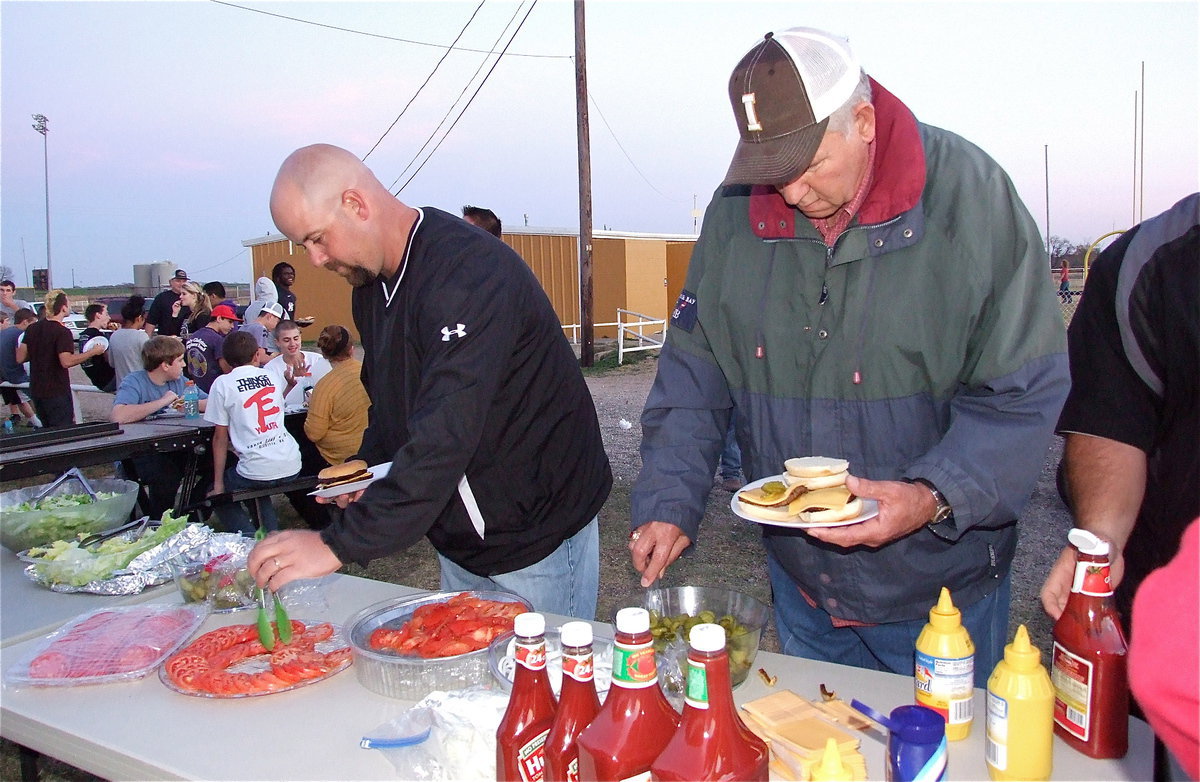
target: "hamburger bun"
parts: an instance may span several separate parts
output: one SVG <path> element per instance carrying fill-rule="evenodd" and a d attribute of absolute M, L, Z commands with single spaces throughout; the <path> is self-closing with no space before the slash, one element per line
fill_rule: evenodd
<path fill-rule="evenodd" d="M 319 482 L 317 488 L 322 490 L 340 485 L 352 483 L 372 478 L 373 474 L 368 469 L 367 463 L 362 460 L 352 460 L 341 464 L 328 467 L 320 471 L 317 476 Z"/>
<path fill-rule="evenodd" d="M 799 520 L 808 523 L 830 523 L 853 518 L 862 512 L 862 500 L 852 494 L 843 486 L 839 486 L 807 492 L 794 507 L 799 516 Z"/>
<path fill-rule="evenodd" d="M 844 486 L 806 492 L 786 506 L 766 507 L 752 505 L 741 501 L 739 496 L 739 509 L 749 517 L 770 521 L 815 524 L 829 524 L 853 518 L 862 513 L 863 501 L 849 492 Z"/>
<path fill-rule="evenodd" d="M 803 486 L 810 490 L 834 487 L 844 485 L 849 473 L 847 470 L 830 475 L 826 475 L 810 477 L 800 477 L 789 474 L 784 477 L 790 485 L 794 484 Z"/>
<path fill-rule="evenodd" d="M 784 462 L 785 469 L 789 475 L 799 478 L 816 478 L 834 475 L 848 471 L 849 465 L 848 460 L 819 456 L 790 458 Z"/>
<path fill-rule="evenodd" d="M 795 484 L 786 484 L 782 481 L 771 480 L 756 488 L 743 490 L 738 492 L 738 500 L 744 504 L 759 507 L 785 507 L 804 493 L 807 489 L 803 485 Z"/>

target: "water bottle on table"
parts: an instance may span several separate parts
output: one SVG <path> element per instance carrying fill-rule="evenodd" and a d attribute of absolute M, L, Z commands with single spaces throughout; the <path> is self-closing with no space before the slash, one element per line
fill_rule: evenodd
<path fill-rule="evenodd" d="M 184 402 L 183 407 L 185 418 L 190 419 L 194 419 L 199 418 L 200 414 L 199 409 L 199 396 L 197 388 L 193 380 L 187 380 L 185 387 L 183 397 Z"/>

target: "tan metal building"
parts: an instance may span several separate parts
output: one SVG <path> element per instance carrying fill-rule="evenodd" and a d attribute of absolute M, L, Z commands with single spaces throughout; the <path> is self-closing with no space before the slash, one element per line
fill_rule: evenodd
<path fill-rule="evenodd" d="M 593 317 L 596 324 L 615 323 L 618 309 L 630 310 L 656 320 L 668 317 L 683 283 L 696 236 L 621 232 L 603 230 L 593 234 Z M 270 234 L 241 242 L 251 249 L 252 278 L 269 277 L 273 265 L 284 260 L 296 269 L 296 280 L 292 290 L 297 296 L 297 317 L 315 317 L 315 325 L 305 330 L 305 340 L 313 340 L 325 325 L 342 324 L 358 339 L 351 314 L 350 285 L 335 273 L 312 266 L 305 248 L 294 244 L 281 234 Z M 520 228 L 505 230 L 502 239 L 519 253 L 540 281 L 569 337 L 575 337 L 580 323 L 578 232 L 565 229 Z M 616 338 L 615 325 L 596 328 L 596 338 Z"/>

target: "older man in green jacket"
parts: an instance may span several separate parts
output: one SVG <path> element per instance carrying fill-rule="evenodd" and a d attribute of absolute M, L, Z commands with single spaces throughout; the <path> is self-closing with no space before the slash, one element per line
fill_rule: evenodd
<path fill-rule="evenodd" d="M 1005 641 L 1017 519 L 1032 490 L 1068 387 L 1065 335 L 1038 229 L 1003 170 L 981 150 L 950 132 L 918 123 L 905 105 L 862 71 L 846 41 L 821 31 L 799 28 L 768 35 L 741 60 L 730 79 L 730 97 L 742 137 L 725 181 L 709 205 L 642 419 L 644 465 L 632 498 L 631 558 L 648 586 L 695 538 L 731 410 L 737 410 L 737 434 L 749 480 L 779 473 L 788 457 L 822 455 L 850 461 L 849 491 L 879 503 L 879 516 L 854 525 L 808 530 L 763 526 L 777 622 L 786 653 L 912 674 L 914 643 L 942 586 L 949 588 L 977 645 L 974 683 L 982 687 Z"/>

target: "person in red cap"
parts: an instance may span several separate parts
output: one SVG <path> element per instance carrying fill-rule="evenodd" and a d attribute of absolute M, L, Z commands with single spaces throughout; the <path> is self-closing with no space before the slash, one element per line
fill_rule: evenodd
<path fill-rule="evenodd" d="M 862 70 L 846 39 L 819 30 L 798 28 L 767 34 L 735 65 L 728 92 L 740 139 L 724 181 L 709 204 L 643 415 L 643 468 L 631 497 L 631 557 L 647 587 L 695 540 L 730 417 L 733 412 L 747 480 L 779 475 L 787 458 L 818 455 L 848 460 L 847 489 L 879 512 L 857 523 L 806 529 L 763 528 L 781 647 L 789 654 L 912 675 L 914 643 L 942 586 L 949 588 L 976 645 L 975 685 L 983 686 L 1006 641 L 1017 518 L 1035 486 L 1068 385 L 1064 326 L 1054 290 L 1045 283 L 1046 257 L 1038 228 L 1005 172 L 981 150 L 955 134 L 920 123 L 903 103 Z"/>
<path fill-rule="evenodd" d="M 222 356 L 222 346 L 225 338 L 240 320 L 231 306 L 224 304 L 220 304 L 212 309 L 210 322 L 189 336 L 185 346 L 185 370 L 188 377 L 195 381 L 197 386 L 207 394 L 215 378 L 229 371 L 229 367 Z"/>

